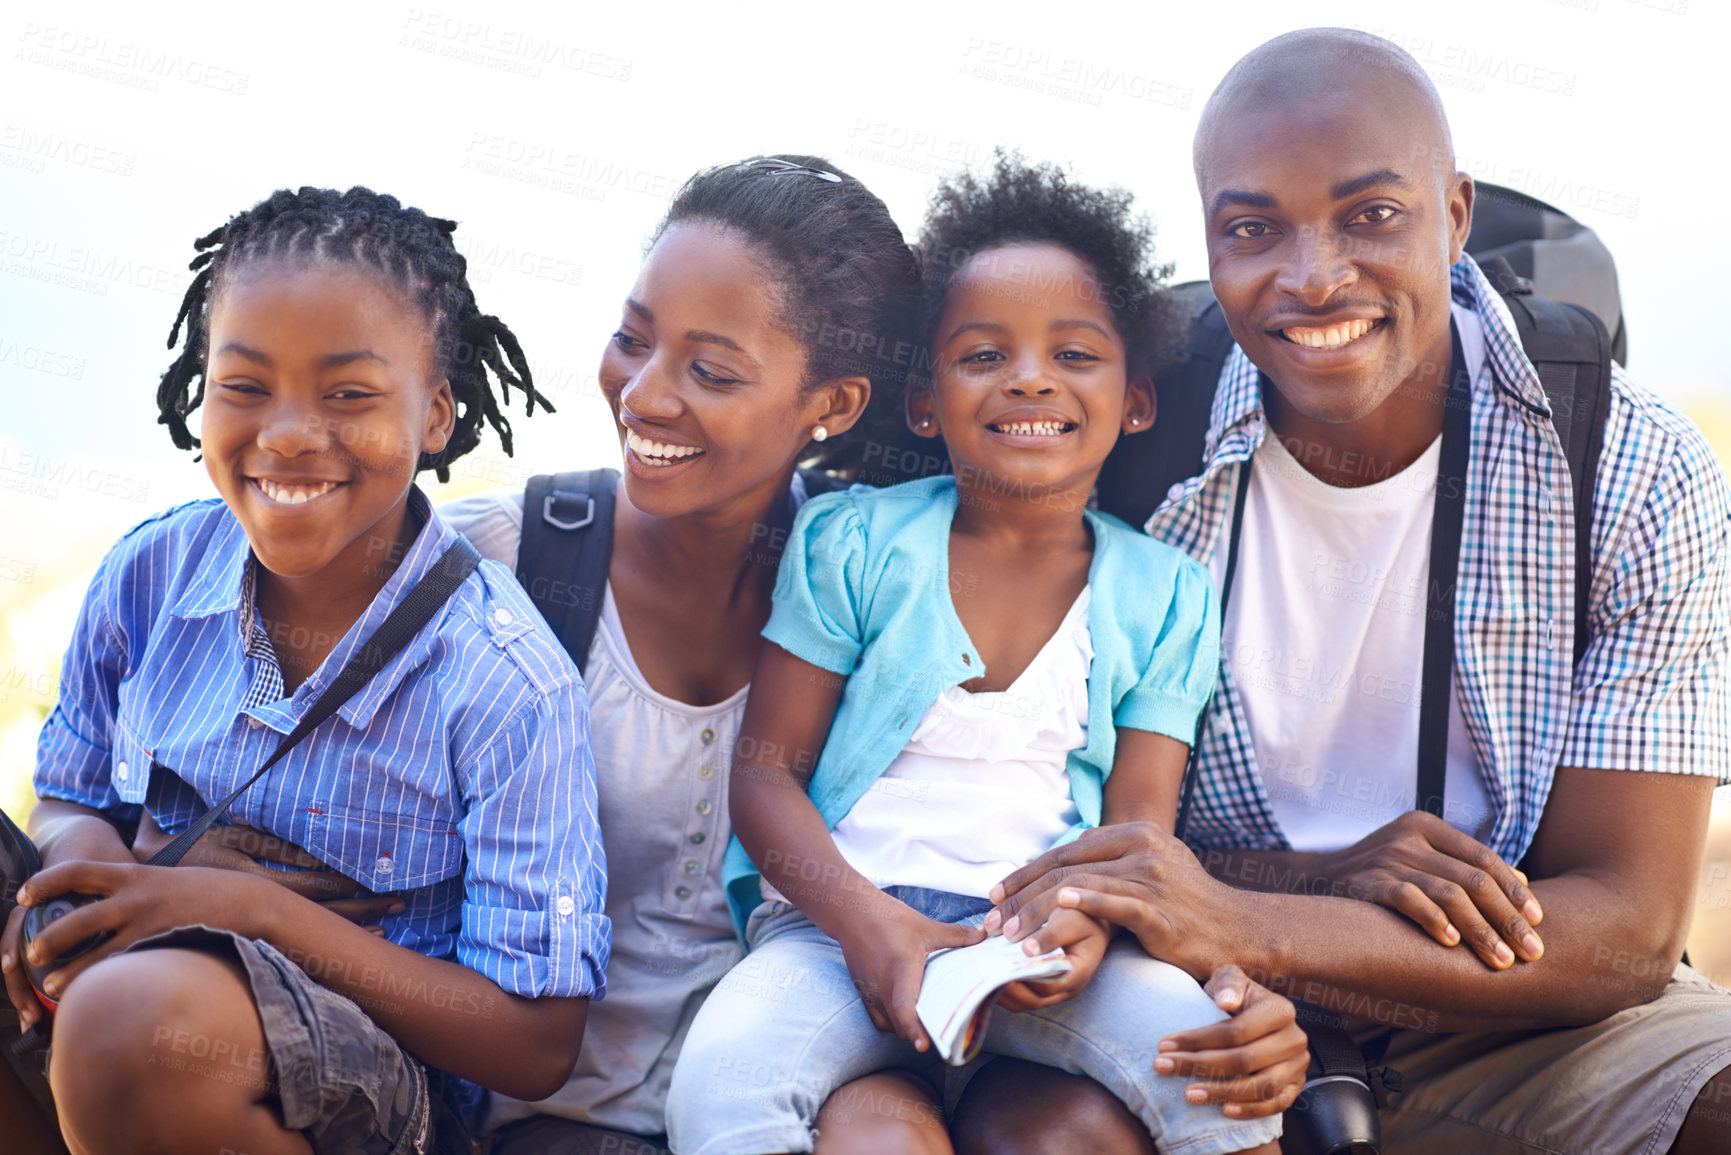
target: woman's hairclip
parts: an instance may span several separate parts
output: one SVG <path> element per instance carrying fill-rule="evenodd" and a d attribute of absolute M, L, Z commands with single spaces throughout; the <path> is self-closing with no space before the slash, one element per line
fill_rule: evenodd
<path fill-rule="evenodd" d="M 810 175 L 832 183 L 841 183 L 841 176 L 832 172 L 773 158 L 758 158 L 753 160 L 741 162 L 739 166 L 754 171 L 760 171 L 772 176 L 787 175 Z"/>

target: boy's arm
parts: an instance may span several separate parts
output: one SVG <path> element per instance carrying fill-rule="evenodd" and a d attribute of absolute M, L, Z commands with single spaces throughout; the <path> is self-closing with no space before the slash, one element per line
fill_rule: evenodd
<path fill-rule="evenodd" d="M 732 765 L 730 781 L 730 815 L 734 831 L 766 880 L 839 944 L 875 1023 L 926 1050 L 931 1045 L 914 1012 L 927 951 L 979 941 L 982 932 L 926 919 L 884 893 L 846 862 L 805 788 L 828 736 L 846 678 L 796 657 L 774 643 L 766 642 L 753 681 Z"/>
<path fill-rule="evenodd" d="M 270 881 L 240 872 L 190 867 L 161 868 L 129 863 L 71 861 L 43 870 L 22 888 L 19 900 L 27 906 L 68 890 L 102 898 L 55 921 L 30 945 L 38 958 L 51 959 L 91 934 L 113 929 L 114 940 L 52 973 L 48 994 L 56 997 L 90 965 L 139 939 L 199 921 L 270 942 L 322 985 L 353 1000 L 406 1049 L 429 1064 L 518 1099 L 544 1099 L 564 1084 L 577 1058 L 588 1002 L 586 998 L 525 998 L 511 994 L 467 966 L 421 955 L 377 936 Z"/>

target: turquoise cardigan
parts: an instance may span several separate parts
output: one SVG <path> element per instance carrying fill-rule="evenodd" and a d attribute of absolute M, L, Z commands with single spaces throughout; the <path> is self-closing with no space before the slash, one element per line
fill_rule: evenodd
<path fill-rule="evenodd" d="M 979 676 L 985 667 L 954 610 L 948 557 L 957 492 L 953 476 L 939 476 L 881 490 L 862 486 L 813 498 L 799 512 L 782 558 L 765 638 L 807 662 L 848 678 L 828 739 L 809 782 L 809 795 L 831 830 L 898 755 L 942 690 Z M 1101 822 L 1104 780 L 1113 766 L 1117 726 L 1159 733 L 1189 744 L 1218 674 L 1220 631 L 1216 598 L 1208 572 L 1185 554 L 1102 513 L 1084 512 L 1094 538 L 1088 616 L 1094 655 L 1089 672 L 1087 744 L 1068 755 L 1067 768 L 1080 821 L 1063 840 Z M 735 837 L 724 858 L 722 878 L 738 929 L 761 900 L 758 871 Z"/>

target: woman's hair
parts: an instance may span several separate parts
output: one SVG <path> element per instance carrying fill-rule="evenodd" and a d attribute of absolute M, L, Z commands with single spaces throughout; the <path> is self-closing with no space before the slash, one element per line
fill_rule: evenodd
<path fill-rule="evenodd" d="M 916 259 L 884 203 L 860 182 L 821 157 L 780 153 L 707 169 L 695 174 L 679 190 L 650 241 L 651 247 L 669 227 L 684 222 L 706 222 L 741 235 L 761 253 L 779 292 L 780 326 L 798 340 L 806 355 L 805 387 L 843 376 L 866 376 L 873 387 L 866 414 L 850 431 L 819 444 L 805 463 L 848 472 L 870 457 L 866 447 L 894 433 L 902 419 L 906 375 L 916 350 L 914 324 L 921 287 Z"/>
<path fill-rule="evenodd" d="M 198 447 L 185 418 L 204 400 L 209 309 L 231 271 L 252 262 L 281 261 L 358 266 L 375 272 L 397 288 L 427 319 L 436 351 L 435 375 L 449 381 L 456 412 L 455 425 L 446 447 L 437 454 L 422 453 L 417 468 L 434 470 L 441 481 L 449 480 L 448 464 L 478 445 L 483 418 L 496 431 L 507 454 L 512 451 L 511 430 L 501 406 L 514 386 L 525 394 L 527 415 L 539 404 L 550 413 L 553 406 L 535 390 L 529 368 L 516 337 L 497 317 L 481 314 L 466 278 L 466 261 L 451 241 L 456 224 L 401 205 L 398 199 L 357 186 L 345 192 L 308 187 L 278 191 L 194 243 L 199 254 L 188 266 L 197 272 L 183 300 L 167 342 L 172 351 L 186 323 L 186 342 L 160 381 L 157 397 L 160 418 L 179 449 Z M 499 383 L 497 400 L 488 373 Z"/>
<path fill-rule="evenodd" d="M 1001 149 L 995 153 L 992 171 L 982 179 L 966 172 L 942 184 L 933 195 L 918 248 L 926 285 L 920 332 L 923 347 L 930 348 L 951 281 L 977 253 L 1019 243 L 1049 243 L 1068 250 L 1092 266 L 1102 301 L 1108 306 L 1126 346 L 1129 376 L 1152 375 L 1170 359 L 1187 329 L 1182 314 L 1163 289 L 1172 267 L 1154 263 L 1154 229 L 1147 217 L 1132 210 L 1132 194 L 1122 189 L 1095 189 L 1072 182 L 1063 170 L 1052 164 L 1031 164 Z"/>

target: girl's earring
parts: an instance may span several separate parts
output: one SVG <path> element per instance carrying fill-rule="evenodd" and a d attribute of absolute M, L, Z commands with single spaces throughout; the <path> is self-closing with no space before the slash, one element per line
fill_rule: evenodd
<path fill-rule="evenodd" d="M 1135 416 L 1130 416 L 1129 421 L 1130 425 L 1135 426 L 1139 425 L 1140 419 Z"/>
<path fill-rule="evenodd" d="M 826 427 L 820 424 L 814 428 L 811 437 L 813 440 L 821 442 L 827 439 L 828 433 Z"/>
<path fill-rule="evenodd" d="M 922 417 L 918 423 L 918 429 L 923 430 L 921 431 L 928 429 L 932 423 L 932 419 L 929 417 Z"/>

